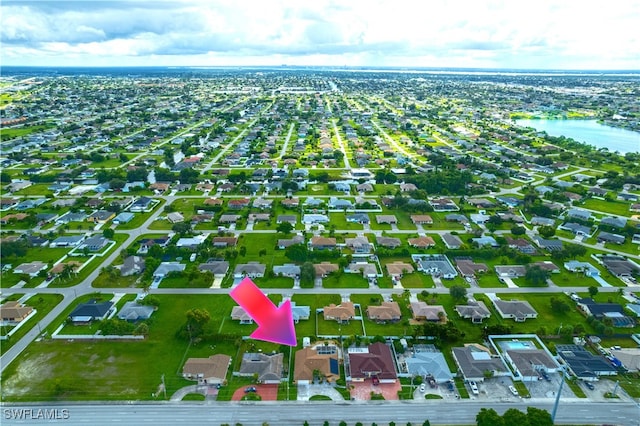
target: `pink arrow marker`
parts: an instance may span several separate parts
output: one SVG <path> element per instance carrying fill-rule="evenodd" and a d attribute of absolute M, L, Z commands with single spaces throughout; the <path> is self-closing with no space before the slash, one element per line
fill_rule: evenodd
<path fill-rule="evenodd" d="M 279 308 L 275 306 L 273 302 L 256 286 L 250 278 L 245 277 L 235 289 L 230 292 L 230 296 L 237 302 L 258 325 L 258 328 L 249 336 L 252 338 L 296 347 L 297 343 L 290 301 L 286 300 Z"/>

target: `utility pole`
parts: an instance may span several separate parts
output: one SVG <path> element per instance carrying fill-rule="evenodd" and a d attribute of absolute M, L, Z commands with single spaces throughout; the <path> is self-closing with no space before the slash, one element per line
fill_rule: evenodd
<path fill-rule="evenodd" d="M 161 375 L 162 387 L 164 395 L 164 396 L 165 401 L 167 397 L 165 381 L 165 377 L 164 373 Z"/>
<path fill-rule="evenodd" d="M 560 379 L 561 379 L 559 388 L 556 397 L 552 413 L 552 420 L 555 425 L 555 419 L 557 411 L 559 405 L 560 397 L 562 390 L 562 389 L 564 382 L 564 369 L 561 368 L 560 373 L 561 371 L 561 374 Z"/>

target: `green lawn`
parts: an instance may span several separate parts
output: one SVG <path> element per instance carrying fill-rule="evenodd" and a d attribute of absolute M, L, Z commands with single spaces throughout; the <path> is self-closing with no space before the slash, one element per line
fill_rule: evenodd
<path fill-rule="evenodd" d="M 327 277 L 323 279 L 323 287 L 328 288 L 369 288 L 368 281 L 359 273 L 345 273 L 337 272 L 331 274 Z"/>
<path fill-rule="evenodd" d="M 581 207 L 620 216 L 625 216 L 629 215 L 629 203 L 625 202 L 612 200 L 612 201 L 601 200 L 592 198 L 588 198 L 581 205 Z"/>
<path fill-rule="evenodd" d="M 257 278 L 253 279 L 254 283 L 261 288 L 292 288 L 294 283 L 293 278 L 283 277 L 275 277 L 269 278 L 263 277 L 265 278 Z"/>
<path fill-rule="evenodd" d="M 360 320 L 352 320 L 347 324 L 339 324 L 333 320 L 325 320 L 322 314 L 320 312 L 317 317 L 318 329 L 318 335 L 332 335 L 339 336 L 337 335 L 347 336 L 351 335 L 354 336 L 356 335 L 361 336 L 365 334 L 362 328 L 362 324 Z M 358 309 L 356 309 L 356 316 L 358 313 Z"/>

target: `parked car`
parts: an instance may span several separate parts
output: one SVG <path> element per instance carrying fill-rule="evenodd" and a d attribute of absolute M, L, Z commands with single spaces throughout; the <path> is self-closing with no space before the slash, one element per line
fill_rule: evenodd
<path fill-rule="evenodd" d="M 516 390 L 514 386 L 510 385 L 508 387 L 510 391 L 514 396 L 518 396 L 519 394 L 517 390 Z"/>
<path fill-rule="evenodd" d="M 595 389 L 595 387 L 592 383 L 587 381 L 586 383 L 585 381 L 585 385 L 588 389 L 593 390 Z"/>
<path fill-rule="evenodd" d="M 449 391 L 453 392 L 455 389 L 454 383 L 451 379 L 447 384 Z"/>
<path fill-rule="evenodd" d="M 474 395 L 478 395 L 479 393 L 479 391 L 477 385 L 474 381 L 470 381 L 469 383 L 471 390 Z"/>
<path fill-rule="evenodd" d="M 257 392 L 257 391 L 256 387 L 252 386 L 245 388 L 244 392 L 246 393 Z"/>
<path fill-rule="evenodd" d="M 419 388 L 419 389 L 421 393 L 425 393 L 426 391 L 426 387 L 425 383 L 422 383 Z"/>
<path fill-rule="evenodd" d="M 380 383 L 378 377 L 374 376 L 373 378 L 372 376 L 372 381 L 373 385 L 377 386 Z"/>

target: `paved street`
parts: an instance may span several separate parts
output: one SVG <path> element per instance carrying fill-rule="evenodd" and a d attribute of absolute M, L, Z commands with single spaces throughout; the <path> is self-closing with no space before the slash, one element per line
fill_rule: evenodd
<path fill-rule="evenodd" d="M 526 412 L 526 406 L 534 406 L 552 412 L 552 403 L 532 399 L 525 402 L 488 404 L 484 402 L 471 402 L 434 400 L 427 403 L 410 401 L 377 401 L 364 403 L 338 402 L 302 402 L 254 403 L 230 402 L 138 404 L 132 402 L 128 404 L 94 403 L 73 405 L 68 403 L 45 405 L 3 405 L 2 426 L 25 424 L 31 425 L 39 423 L 30 417 L 39 409 L 58 410 L 67 410 L 68 419 L 50 422 L 68 425 L 85 426 L 91 424 L 147 424 L 155 422 L 159 424 L 219 425 L 224 424 L 261 425 L 265 422 L 273 426 L 302 425 L 305 420 L 312 425 L 320 425 L 327 419 L 333 425 L 345 420 L 350 426 L 357 422 L 375 422 L 382 426 L 391 421 L 401 424 L 411 423 L 420 424 L 428 418 L 433 424 L 464 425 L 474 424 L 477 412 L 482 408 L 493 408 L 500 414 L 512 407 Z M 561 403 L 556 420 L 560 424 L 583 424 L 586 417 L 590 424 L 614 424 L 622 426 L 638 426 L 640 417 L 640 407 L 634 403 L 595 403 L 573 400 Z M 22 415 L 22 421 L 15 418 Z"/>

